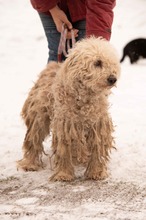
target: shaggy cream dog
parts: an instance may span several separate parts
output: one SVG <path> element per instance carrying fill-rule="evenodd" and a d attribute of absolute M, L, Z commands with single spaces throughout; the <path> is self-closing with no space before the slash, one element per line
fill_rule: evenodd
<path fill-rule="evenodd" d="M 38 80 L 30 92 L 24 104 L 22 111 L 22 116 L 27 127 L 27 130 L 23 145 L 24 155 L 22 160 L 18 161 L 18 166 L 27 171 L 34 171 L 42 167 L 42 154 L 44 153 L 43 144 L 44 139 L 52 132 L 52 147 L 54 154 L 55 171 L 50 180 L 59 180 L 68 181 L 73 180 L 75 176 L 74 171 L 74 166 L 80 163 L 86 164 L 85 178 L 95 180 L 107 178 L 107 163 L 109 159 L 109 153 L 113 147 L 114 141 L 112 134 L 114 130 L 111 118 L 108 112 L 109 105 L 108 98 L 111 88 L 115 85 L 120 73 L 120 69 L 119 60 L 116 52 L 109 42 L 100 38 L 91 37 L 76 43 L 75 48 L 71 49 L 67 59 L 61 64 L 54 62 L 50 62 L 45 69 L 40 75 Z"/>

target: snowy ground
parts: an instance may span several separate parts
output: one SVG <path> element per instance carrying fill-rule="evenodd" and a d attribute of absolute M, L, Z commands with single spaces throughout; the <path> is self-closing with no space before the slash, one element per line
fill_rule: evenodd
<path fill-rule="evenodd" d="M 15 161 L 22 158 L 22 153 L 21 149 L 23 140 L 25 133 L 25 127 L 20 117 L 20 112 L 23 104 L 28 92 L 39 73 L 45 66 L 47 59 L 47 46 L 41 25 L 37 13 L 32 9 L 28 0 L 0 0 L 0 74 L 1 78 L 0 83 L 0 176 L 0 220 L 16 219 L 55 220 L 88 220 L 92 219 L 101 220 L 146 220 L 146 115 L 146 60 L 139 61 L 138 64 L 130 65 L 128 58 L 122 64 L 122 74 L 117 88 L 113 90 L 113 94 L 111 98 L 112 107 L 111 112 L 116 128 L 115 134 L 116 138 L 117 151 L 113 151 L 110 166 L 110 177 L 104 181 L 86 181 L 80 178 L 73 182 L 69 183 L 53 183 L 48 181 L 51 172 L 47 166 L 45 170 L 31 173 L 32 172 L 25 173 L 21 171 L 17 171 Z M 129 41 L 134 38 L 141 37 L 146 37 L 146 0 L 118 0 L 115 10 L 115 17 L 111 42 L 114 44 L 121 57 L 123 46 Z M 50 144 L 46 141 L 45 145 Z"/>

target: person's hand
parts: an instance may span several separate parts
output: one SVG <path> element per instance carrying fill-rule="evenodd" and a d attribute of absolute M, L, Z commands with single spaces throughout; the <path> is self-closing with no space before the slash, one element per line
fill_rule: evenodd
<path fill-rule="evenodd" d="M 73 29 L 72 23 L 71 25 L 71 23 L 68 19 L 65 13 L 57 6 L 56 6 L 50 10 L 50 12 L 51 14 L 57 29 L 57 31 L 61 33 L 62 29 L 63 22 L 66 25 L 69 31 L 67 33 L 67 39 L 71 39 L 71 32 L 72 28 L 74 32 L 74 36 L 76 37 L 78 36 L 78 32 L 79 30 L 77 29 Z"/>

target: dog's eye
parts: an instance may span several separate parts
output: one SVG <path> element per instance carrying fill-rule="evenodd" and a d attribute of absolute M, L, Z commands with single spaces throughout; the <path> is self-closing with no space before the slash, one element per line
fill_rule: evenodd
<path fill-rule="evenodd" d="M 94 67 L 102 67 L 102 61 L 100 60 L 96 60 L 98 61 L 95 61 L 94 65 L 96 66 Z"/>

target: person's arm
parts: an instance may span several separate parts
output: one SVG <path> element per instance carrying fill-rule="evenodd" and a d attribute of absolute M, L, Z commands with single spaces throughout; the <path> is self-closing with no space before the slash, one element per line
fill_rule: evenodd
<path fill-rule="evenodd" d="M 49 12 L 49 10 L 56 6 L 59 1 L 57 0 L 30 0 L 33 7 L 35 9 L 39 12 Z"/>
<path fill-rule="evenodd" d="M 71 30 L 73 28 L 71 23 L 68 19 L 65 13 L 59 8 L 57 4 L 59 2 L 56 0 L 31 0 L 32 6 L 39 12 L 50 12 L 51 15 L 53 19 L 55 24 L 58 31 L 59 32 L 61 33 L 63 23 L 67 25 L 68 30 Z M 78 31 L 77 29 L 73 29 L 74 32 L 74 36 L 77 37 L 78 35 Z M 71 32 L 68 31 L 67 36 L 68 39 L 72 38 L 71 37 Z"/>
<path fill-rule="evenodd" d="M 68 19 L 65 13 L 56 5 L 56 6 L 49 10 L 56 25 L 57 30 L 60 32 L 61 32 L 62 25 L 64 22 L 70 31 L 72 28 L 73 28 L 71 23 Z"/>
<path fill-rule="evenodd" d="M 93 35 L 97 36 L 97 37 L 101 36 L 106 39 L 109 40 L 110 40 L 111 35 L 111 31 L 113 20 L 113 9 L 115 5 L 116 1 L 114 0 L 86 0 L 86 35 L 87 37 Z"/>

